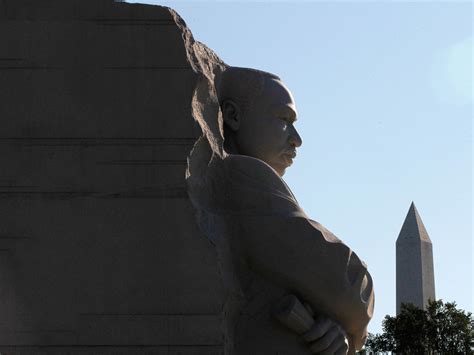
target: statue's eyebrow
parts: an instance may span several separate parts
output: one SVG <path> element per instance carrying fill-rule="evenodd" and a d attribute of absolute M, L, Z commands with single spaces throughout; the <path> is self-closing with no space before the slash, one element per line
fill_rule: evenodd
<path fill-rule="evenodd" d="M 297 113 L 294 108 L 289 105 L 279 105 L 274 108 L 274 110 L 275 114 L 279 116 L 283 116 L 288 119 L 293 123 L 297 120 Z"/>

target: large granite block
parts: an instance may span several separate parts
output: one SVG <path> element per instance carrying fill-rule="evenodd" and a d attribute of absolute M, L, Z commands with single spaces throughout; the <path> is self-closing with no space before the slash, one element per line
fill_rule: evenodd
<path fill-rule="evenodd" d="M 199 75 L 189 63 L 181 29 L 168 9 L 157 6 L 86 0 L 50 1 L 2 0 L 0 4 L 0 158 L 0 301 L 0 352 L 10 354 L 217 354 L 222 352 L 223 334 L 222 324 L 223 291 L 214 248 L 198 229 L 185 186 L 186 159 L 201 131 L 192 116 L 191 101 Z"/>

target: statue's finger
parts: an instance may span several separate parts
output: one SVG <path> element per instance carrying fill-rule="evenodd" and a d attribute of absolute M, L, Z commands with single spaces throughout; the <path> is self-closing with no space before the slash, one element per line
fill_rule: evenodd
<path fill-rule="evenodd" d="M 329 347 L 318 353 L 321 355 L 333 355 L 338 351 L 341 346 L 341 343 L 338 341 L 334 341 Z"/>
<path fill-rule="evenodd" d="M 314 324 L 309 331 L 303 334 L 303 338 L 304 338 L 306 342 L 311 342 L 316 340 L 324 336 L 327 332 L 333 325 L 333 323 L 327 318 L 322 318 L 322 317 L 316 319 Z"/>
<path fill-rule="evenodd" d="M 306 308 L 308 312 L 311 316 L 312 317 L 316 316 L 315 315 L 314 311 L 310 304 L 306 302 L 303 302 L 304 307 Z"/>
<path fill-rule="evenodd" d="M 342 345 L 338 341 L 337 343 L 336 339 L 340 333 L 338 328 L 337 327 L 333 327 L 327 331 L 324 335 L 312 343 L 310 345 L 310 349 L 312 353 L 316 353 L 317 354 L 322 352 L 331 347 L 335 341 L 336 341 L 337 345 L 336 349 L 334 349 L 334 351 Z"/>
<path fill-rule="evenodd" d="M 335 355 L 347 355 L 348 351 L 348 347 L 349 348 L 347 343 L 344 343 L 335 353 Z"/>

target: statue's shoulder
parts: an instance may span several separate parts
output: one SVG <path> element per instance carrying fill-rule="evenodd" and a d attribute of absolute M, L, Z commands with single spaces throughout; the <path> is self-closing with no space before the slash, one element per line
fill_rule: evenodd
<path fill-rule="evenodd" d="M 273 168 L 263 161 L 253 157 L 242 155 L 228 155 L 222 160 L 224 167 L 224 172 L 225 176 L 220 186 L 225 185 L 223 188 L 227 191 L 230 198 L 227 202 L 242 211 L 250 212 L 258 215 L 264 212 L 285 215 L 304 215 L 304 213 L 300 208 L 296 199 L 290 189 Z"/>
<path fill-rule="evenodd" d="M 224 158 L 224 167 L 227 174 L 228 178 L 250 180 L 263 183 L 269 187 L 284 187 L 287 189 L 286 185 L 281 178 L 271 166 L 259 159 L 253 157 L 242 155 L 232 154 Z"/>
<path fill-rule="evenodd" d="M 242 168 L 242 167 L 247 168 L 250 166 L 259 169 L 270 169 L 276 173 L 268 164 L 261 160 L 257 158 L 245 155 L 235 154 L 228 154 L 224 159 L 225 164 L 229 166 L 229 167 Z"/>

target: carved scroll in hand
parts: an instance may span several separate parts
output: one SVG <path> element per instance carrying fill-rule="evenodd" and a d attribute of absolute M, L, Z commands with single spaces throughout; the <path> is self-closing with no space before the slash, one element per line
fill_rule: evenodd
<path fill-rule="evenodd" d="M 274 315 L 281 323 L 294 332 L 301 336 L 306 340 L 311 351 L 315 354 L 331 353 L 340 354 L 347 354 L 349 349 L 349 354 L 353 354 L 355 351 L 350 341 L 344 331 L 335 323 L 325 317 L 319 317 L 319 322 L 315 322 L 313 310 L 308 304 L 304 304 L 294 295 L 290 294 L 281 299 L 274 307 Z"/>

